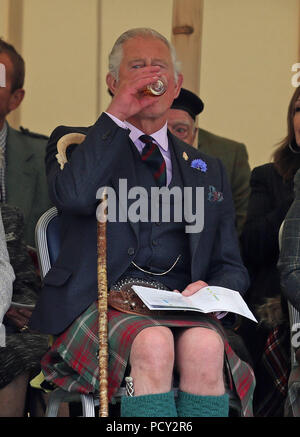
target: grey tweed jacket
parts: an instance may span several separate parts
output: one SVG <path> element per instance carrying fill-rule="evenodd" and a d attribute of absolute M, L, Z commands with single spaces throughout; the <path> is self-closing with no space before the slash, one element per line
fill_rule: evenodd
<path fill-rule="evenodd" d="M 3 318 L 10 305 L 11 299 L 12 298 L 13 282 L 15 278 L 14 271 L 10 263 L 9 258 L 6 241 L 6 237 L 2 217 L 2 211 L 0 214 L 0 325 L 2 324 Z"/>

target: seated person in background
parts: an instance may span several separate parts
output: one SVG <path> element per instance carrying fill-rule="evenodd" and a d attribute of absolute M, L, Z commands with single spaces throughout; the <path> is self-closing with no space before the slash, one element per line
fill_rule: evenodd
<path fill-rule="evenodd" d="M 6 250 L 8 249 L 9 257 L 11 266 L 7 267 L 7 273 L 1 274 L 1 297 L 4 296 L 0 310 L 5 313 L 4 322 L 6 329 L 5 347 L 0 347 L 0 417 L 22 417 L 24 413 L 25 401 L 29 379 L 40 371 L 40 360 L 47 350 L 48 346 L 48 335 L 30 332 L 27 325 L 32 312 L 27 309 L 20 309 L 10 305 L 12 282 L 14 277 L 12 298 L 13 302 L 28 304 L 35 304 L 40 288 L 40 282 L 36 275 L 32 261 L 28 253 L 23 239 L 24 225 L 22 214 L 18 208 L 2 203 L 0 220 L 1 240 L 1 246 L 4 257 L 1 261 L 0 266 L 7 266 Z"/>
<path fill-rule="evenodd" d="M 48 194 L 45 172 L 45 151 L 48 137 L 30 132 L 26 129 L 16 130 L 9 125 L 6 119 L 8 114 L 18 108 L 24 98 L 25 92 L 23 88 L 25 73 L 25 66 L 22 58 L 11 45 L 0 38 L 0 64 L 4 65 L 6 73 L 6 86 L 0 88 L 0 202 L 16 206 L 21 209 L 24 217 L 25 225 L 24 238 L 27 245 L 35 247 L 34 231 L 37 221 L 43 213 L 51 206 Z"/>
<path fill-rule="evenodd" d="M 289 372 L 289 349 L 290 345 L 288 321 L 286 302 L 282 297 L 279 272 L 277 266 L 279 251 L 278 235 L 280 227 L 293 200 L 293 178 L 300 165 L 299 113 L 300 107 L 300 86 L 295 91 L 289 104 L 288 115 L 287 135 L 276 149 L 273 155 L 273 162 L 262 165 L 253 169 L 250 182 L 251 192 L 247 218 L 241 238 L 242 256 L 250 274 L 251 284 L 246 296 L 247 302 L 260 322 L 257 326 L 249 325 L 245 319 L 242 325 L 242 334 L 246 340 L 253 358 L 257 384 L 254 399 L 254 405 L 257 416 L 281 416 L 287 389 L 287 376 Z"/>
<path fill-rule="evenodd" d="M 14 272 L 9 260 L 9 254 L 8 254 L 3 223 L 2 219 L 0 214 L 0 276 L 1 280 L 0 297 L 0 347 L 5 347 L 5 335 L 6 331 L 3 323 L 3 319 L 5 314 L 10 306 L 12 295 L 13 286 L 13 282 L 15 278 Z"/>
<path fill-rule="evenodd" d="M 178 97 L 174 101 L 168 112 L 168 127 L 171 132 L 187 143 L 198 148 L 202 152 L 220 159 L 225 167 L 231 186 L 236 215 L 236 226 L 238 235 L 240 235 L 246 218 L 247 208 L 250 192 L 249 179 L 250 181 L 250 169 L 247 151 L 245 145 L 232 140 L 215 135 L 205 130 L 196 127 L 196 116 L 203 111 L 204 105 L 201 99 L 189 90 L 182 88 Z"/>
<path fill-rule="evenodd" d="M 289 302 L 300 312 L 300 247 L 299 243 L 300 237 L 300 169 L 298 169 L 294 178 L 294 189 L 295 197 L 285 217 L 282 231 L 280 257 L 279 255 L 278 267 L 280 274 L 282 292 Z M 297 117 L 299 117 L 299 128 L 300 126 L 300 108 Z M 300 136 L 299 138 L 299 146 L 300 144 Z"/>
<path fill-rule="evenodd" d="M 110 54 L 107 84 L 113 95 L 110 105 L 91 128 L 58 127 L 52 134 L 48 145 L 46 165 L 50 196 L 61 215 L 61 250 L 57 260 L 45 277 L 41 296 L 31 318 L 30 326 L 42 332 L 56 335 L 57 339 L 42 361 L 42 369 L 47 380 L 66 389 L 85 393 L 99 391 L 98 370 L 97 251 L 97 193 L 100 187 L 107 187 L 114 191 L 123 207 L 129 193 L 121 183 L 125 181 L 126 186 L 143 188 L 149 195 L 145 203 L 150 206 L 152 188 L 166 186 L 179 188 L 181 193 L 186 186 L 194 189 L 190 199 L 194 205 L 196 187 L 204 187 L 204 206 L 198 213 L 204 213 L 205 225 L 201 232 L 186 233 L 186 220 L 176 221 L 172 212 L 170 221 L 153 221 L 149 215 L 147 220 L 134 223 L 128 207 L 128 220 L 119 219 L 107 221 L 107 276 L 109 289 L 122 289 L 124 284 L 142 283 L 172 290 L 177 289 L 190 296 L 208 283 L 236 289 L 242 293 L 248 288 L 248 274 L 241 261 L 234 223 L 234 213 L 230 188 L 223 168 L 216 159 L 206 156 L 167 132 L 167 111 L 180 90 L 183 76 L 178 71 L 175 52 L 168 40 L 153 29 L 131 29 L 119 37 Z M 251 400 L 254 387 L 254 378 L 251 368 L 237 357 L 228 343 L 216 314 L 166 314 L 146 316 L 138 314 L 127 314 L 110 307 L 108 311 L 109 372 L 108 387 L 109 400 L 116 393 L 126 372 L 130 372 L 134 385 L 134 396 L 121 397 L 121 415 L 125 417 L 227 416 L 229 404 L 224 384 L 224 354 L 228 358 L 234 384 L 240 392 L 243 415 L 251 415 Z M 56 158 L 58 141 L 68 133 L 79 132 L 85 136 L 83 143 L 74 147 L 67 163 L 61 169 Z M 148 95 L 144 89 L 164 76 L 168 83 L 167 91 L 159 97 Z M 173 373 L 175 365 L 180 375 L 178 400 L 176 405 L 172 388 Z M 219 193 L 218 201 L 209 197 L 209 185 L 213 185 Z"/>
<path fill-rule="evenodd" d="M 299 245 L 300 237 L 300 169 L 298 169 L 294 178 L 294 188 L 295 198 L 285 218 L 281 238 L 281 247 L 278 264 L 278 268 L 280 273 L 281 285 L 282 292 L 285 297 L 299 313 L 300 311 L 300 243 Z M 295 330 L 293 332 L 292 346 L 295 352 L 296 362 L 292 367 L 289 377 L 289 384 L 291 392 L 291 396 L 287 396 L 285 407 L 285 416 L 300 417 L 300 383 L 299 376 L 300 354 L 299 330 L 297 326 L 289 327 Z M 300 128 L 300 111 L 296 116 L 299 118 L 298 125 Z M 296 137 L 299 137 L 299 133 L 296 133 Z M 300 144 L 300 137 L 297 143 Z"/>

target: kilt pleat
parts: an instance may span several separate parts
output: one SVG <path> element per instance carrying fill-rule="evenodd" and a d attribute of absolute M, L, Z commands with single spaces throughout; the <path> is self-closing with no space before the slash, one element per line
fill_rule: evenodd
<path fill-rule="evenodd" d="M 108 369 L 108 397 L 110 401 L 121 386 L 127 366 L 132 343 L 137 334 L 144 328 L 155 326 L 167 326 L 171 328 L 180 327 L 193 327 L 198 326 L 216 330 L 223 337 L 225 352 L 225 367 L 228 379 L 235 388 L 241 401 L 243 416 L 253 416 L 252 402 L 255 385 L 255 378 L 251 367 L 245 362 L 239 359 L 228 343 L 220 322 L 215 317 L 200 313 L 179 313 L 152 317 L 127 314 L 109 308 L 108 315 L 108 348 L 109 352 Z M 77 392 L 87 394 L 99 391 L 98 347 L 98 309 L 95 301 L 81 316 L 79 316 L 66 331 L 56 338 L 52 346 L 42 359 L 42 370 L 46 380 L 68 391 Z"/>

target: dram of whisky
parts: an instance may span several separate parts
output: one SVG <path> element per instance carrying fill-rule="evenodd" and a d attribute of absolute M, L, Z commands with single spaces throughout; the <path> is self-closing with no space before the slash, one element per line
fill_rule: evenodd
<path fill-rule="evenodd" d="M 165 93 L 167 86 L 166 80 L 162 79 L 158 79 L 157 81 L 147 86 L 143 91 L 144 94 L 147 95 L 159 96 Z"/>

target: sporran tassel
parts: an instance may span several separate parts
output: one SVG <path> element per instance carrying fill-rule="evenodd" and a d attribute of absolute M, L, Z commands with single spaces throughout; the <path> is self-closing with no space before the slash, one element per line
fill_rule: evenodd
<path fill-rule="evenodd" d="M 132 397 L 134 396 L 134 388 L 133 379 L 130 375 L 129 377 L 125 377 L 126 386 L 126 390 L 127 396 Z"/>

